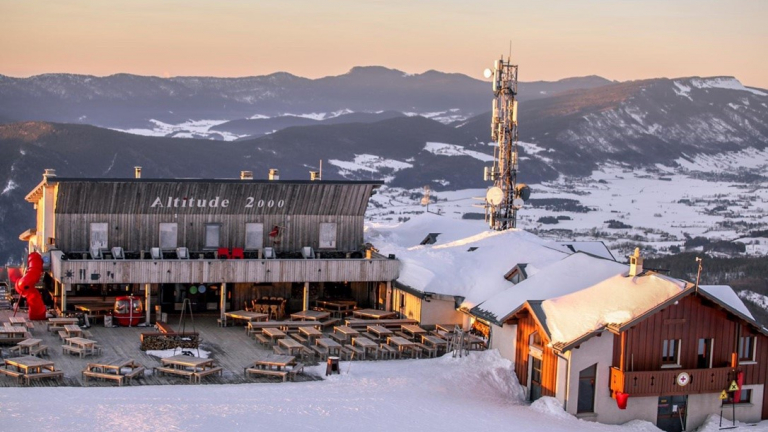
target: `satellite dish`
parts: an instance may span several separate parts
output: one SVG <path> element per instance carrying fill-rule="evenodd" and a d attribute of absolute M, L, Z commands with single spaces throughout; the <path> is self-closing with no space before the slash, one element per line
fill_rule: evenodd
<path fill-rule="evenodd" d="M 491 187 L 487 192 L 486 197 L 486 201 L 493 205 L 498 205 L 502 203 L 504 196 L 502 189 L 498 187 Z"/>
<path fill-rule="evenodd" d="M 517 198 L 512 201 L 512 207 L 516 209 L 519 209 L 523 207 L 524 203 L 523 199 L 519 198 Z"/>
<path fill-rule="evenodd" d="M 490 78 L 492 76 L 493 72 L 488 68 L 486 68 L 483 73 L 484 77 L 486 78 Z"/>

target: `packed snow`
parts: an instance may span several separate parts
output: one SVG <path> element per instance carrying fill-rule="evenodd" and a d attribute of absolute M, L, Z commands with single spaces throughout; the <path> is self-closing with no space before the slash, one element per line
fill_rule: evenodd
<path fill-rule="evenodd" d="M 739 291 L 738 295 L 743 299 L 750 301 L 758 305 L 767 310 L 768 310 L 768 296 L 763 295 L 749 290 Z"/>
<path fill-rule="evenodd" d="M 339 168 L 339 174 L 343 177 L 348 177 L 355 173 L 363 172 L 376 173 L 384 171 L 390 176 L 383 179 L 386 183 L 394 178 L 391 174 L 400 170 L 414 167 L 410 163 L 389 159 L 374 155 L 366 154 L 355 155 L 354 161 L 343 161 L 335 159 L 328 160 L 328 163 Z"/>
<path fill-rule="evenodd" d="M 425 151 L 438 155 L 449 156 L 469 156 L 484 162 L 493 162 L 494 156 L 472 150 L 469 150 L 459 145 L 434 142 L 427 142 L 424 148 Z"/>
<path fill-rule="evenodd" d="M 154 125 L 151 129 L 146 128 L 114 129 L 119 131 L 138 135 L 149 136 L 171 137 L 184 138 L 204 138 L 219 137 L 225 141 L 233 141 L 244 136 L 222 131 L 210 131 L 211 127 L 227 122 L 229 120 L 191 120 L 177 124 L 169 124 L 151 118 L 150 122 Z"/>
<path fill-rule="evenodd" d="M 449 355 L 435 359 L 341 363 L 341 374 L 316 381 L 296 383 L 268 383 L 229 385 L 176 385 L 78 388 L 74 387 L 36 388 L 10 387 L 0 393 L 0 420 L 5 430 L 25 430 L 62 432 L 88 430 L 152 431 L 268 430 L 302 430 L 431 431 L 460 431 L 493 430 L 513 424 L 516 431 L 580 432 L 585 431 L 659 431 L 651 423 L 634 421 L 624 426 L 611 426 L 580 420 L 568 414 L 551 398 L 545 398 L 531 406 L 522 401 L 522 392 L 509 361 L 500 357 L 497 351 L 488 351 L 454 359 Z M 324 376 L 325 365 L 307 368 L 309 374 Z"/>
<path fill-rule="evenodd" d="M 699 79 L 695 78 L 690 80 L 691 85 L 697 88 L 703 89 L 708 88 L 715 88 L 735 90 L 746 91 L 759 96 L 768 96 L 768 93 L 763 92 L 758 90 L 746 87 L 739 81 L 732 77 L 718 77 L 714 78 Z"/>

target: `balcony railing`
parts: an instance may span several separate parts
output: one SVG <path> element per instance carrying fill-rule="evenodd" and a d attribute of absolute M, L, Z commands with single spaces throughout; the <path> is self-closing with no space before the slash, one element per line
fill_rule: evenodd
<path fill-rule="evenodd" d="M 610 370 L 610 390 L 619 391 L 634 396 L 656 396 L 679 394 L 718 393 L 727 388 L 730 382 L 734 378 L 733 369 L 729 367 L 698 369 L 685 369 L 679 368 L 654 371 L 628 372 L 623 372 L 613 366 Z M 690 379 L 685 386 L 678 385 L 677 378 L 682 371 L 690 374 Z"/>
<path fill-rule="evenodd" d="M 352 258 L 330 259 L 323 258 L 305 259 L 172 259 L 155 260 L 147 259 L 62 259 L 62 253 L 53 253 L 51 259 L 51 266 L 55 278 L 64 284 L 166 283 L 214 283 L 325 282 L 337 281 L 364 282 L 391 281 L 399 276 L 399 261 L 375 254 L 370 258 Z"/>

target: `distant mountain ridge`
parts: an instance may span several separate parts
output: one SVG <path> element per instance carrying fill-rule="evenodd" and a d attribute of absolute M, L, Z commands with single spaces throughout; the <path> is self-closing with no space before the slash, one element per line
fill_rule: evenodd
<path fill-rule="evenodd" d="M 262 76 L 236 78 L 190 77 L 166 78 L 120 74 L 103 77 L 69 74 L 47 74 L 24 78 L 16 78 L 0 75 L 0 120 L 4 117 L 18 121 L 47 121 L 90 124 L 105 127 L 124 129 L 147 127 L 151 119 L 172 124 L 193 120 L 230 120 L 251 118 L 256 115 L 272 117 L 288 113 L 299 114 L 347 110 L 355 112 L 393 111 L 422 113 L 457 109 L 467 117 L 481 113 L 488 108 L 490 84 L 461 74 L 428 71 L 421 74 L 408 74 L 394 69 L 372 66 L 354 68 L 345 74 L 314 79 L 307 79 L 283 72 Z M 520 100 L 545 97 L 554 93 L 576 88 L 589 88 L 612 83 L 604 78 L 592 76 L 551 82 L 520 83 Z"/>

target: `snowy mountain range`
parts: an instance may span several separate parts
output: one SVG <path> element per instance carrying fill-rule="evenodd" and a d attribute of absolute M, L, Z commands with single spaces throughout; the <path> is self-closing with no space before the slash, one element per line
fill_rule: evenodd
<path fill-rule="evenodd" d="M 379 220 L 394 220 L 425 210 L 418 205 L 424 184 L 436 191 L 438 202 L 448 199 L 456 217 L 478 217 L 472 196 L 483 196 L 482 168 L 492 162 L 489 127 L 490 84 L 461 75 L 430 72 L 414 76 L 383 68 L 356 68 L 345 75 L 312 80 L 282 74 L 242 79 L 137 77 L 123 74 L 103 78 L 55 74 L 22 79 L 0 77 L 0 120 L 37 119 L 92 124 L 134 132 L 130 134 L 85 124 L 66 124 L 37 121 L 0 124 L 0 263 L 21 254 L 17 235 L 29 227 L 33 213 L 22 197 L 37 183 L 44 168 L 53 168 L 67 177 L 130 177 L 134 165 L 144 166 L 145 177 L 236 177 L 240 170 L 252 170 L 257 178 L 264 178 L 269 168 L 280 168 L 283 178 L 305 178 L 323 162 L 324 179 L 384 179 L 383 202 L 370 213 Z M 599 233 L 620 253 L 629 238 L 650 242 L 659 253 L 667 253 L 698 235 L 727 238 L 748 238 L 754 254 L 768 253 L 759 238 L 747 235 L 765 228 L 765 202 L 768 132 L 768 91 L 746 87 L 730 77 L 661 79 L 615 83 L 595 76 L 557 81 L 520 84 L 520 179 L 534 187 L 534 198 L 520 220 L 524 227 L 552 237 L 589 238 Z M 607 228 L 610 220 L 621 221 L 631 229 Z M 216 135 L 227 142 L 187 138 L 211 138 Z M 640 211 L 633 208 L 641 202 L 647 202 Z"/>

